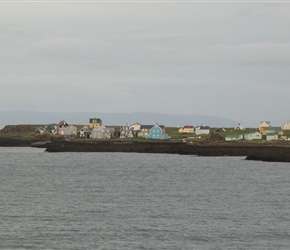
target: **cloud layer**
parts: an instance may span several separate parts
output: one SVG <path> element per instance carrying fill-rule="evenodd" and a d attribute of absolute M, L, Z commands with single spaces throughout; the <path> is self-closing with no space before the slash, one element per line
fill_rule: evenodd
<path fill-rule="evenodd" d="M 287 31 L 290 20 L 289 14 L 290 7 L 289 3 L 177 3 L 140 3 L 136 2 L 130 3 L 39 3 L 0 3 L 0 102 L 2 111 L 21 110 L 79 112 L 83 111 L 102 112 L 148 112 L 213 115 L 239 120 L 290 119 L 280 111 L 286 104 L 290 90 L 289 80 L 290 50 L 290 40 Z"/>

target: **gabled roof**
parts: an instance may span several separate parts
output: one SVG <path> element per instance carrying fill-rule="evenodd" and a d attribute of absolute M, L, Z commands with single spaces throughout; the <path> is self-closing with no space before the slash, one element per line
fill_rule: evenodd
<path fill-rule="evenodd" d="M 153 125 L 141 125 L 140 129 L 150 129 L 156 125 L 157 124 Z M 163 129 L 164 127 L 164 125 L 157 125 Z"/>
<path fill-rule="evenodd" d="M 156 123 L 153 127 L 160 127 L 162 130 L 164 127 L 164 125 L 160 125 Z"/>
<path fill-rule="evenodd" d="M 264 123 L 265 123 L 269 126 L 271 126 L 271 122 L 269 121 L 262 121 L 261 120 L 260 125 Z"/>
<path fill-rule="evenodd" d="M 61 121 L 57 124 L 58 127 L 67 126 L 68 126 L 68 123 L 67 123 L 63 120 Z"/>
<path fill-rule="evenodd" d="M 246 129 L 245 126 L 244 126 L 240 123 L 238 123 L 236 127 L 233 129 L 237 130 L 240 129 L 241 130 L 245 130 Z"/>
<path fill-rule="evenodd" d="M 129 126 L 139 125 L 143 125 L 137 122 L 132 124 Z"/>

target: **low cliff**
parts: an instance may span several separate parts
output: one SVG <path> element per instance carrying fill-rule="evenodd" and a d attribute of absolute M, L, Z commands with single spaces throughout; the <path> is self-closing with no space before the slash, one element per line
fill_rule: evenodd
<path fill-rule="evenodd" d="M 290 149 L 289 145 L 280 146 L 274 145 L 237 144 L 218 143 L 214 144 L 209 143 L 205 144 L 195 144 L 195 145 L 176 142 L 153 142 L 149 141 L 147 142 L 125 141 L 96 141 L 92 142 L 76 141 L 65 141 L 61 142 L 52 142 L 46 145 L 46 151 L 49 152 L 124 152 L 147 153 L 155 153 L 178 154 L 204 156 L 245 156 L 249 160 L 277 161 L 278 162 L 290 162 Z"/>

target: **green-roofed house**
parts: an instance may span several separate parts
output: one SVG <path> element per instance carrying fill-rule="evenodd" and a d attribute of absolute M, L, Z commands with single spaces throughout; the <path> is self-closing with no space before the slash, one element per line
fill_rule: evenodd
<path fill-rule="evenodd" d="M 244 134 L 244 139 L 247 140 L 258 140 L 262 139 L 262 134 L 258 132 L 249 132 L 251 133 Z"/>
<path fill-rule="evenodd" d="M 243 139 L 243 135 L 233 134 L 235 135 L 228 135 L 225 137 L 225 141 L 228 141 L 241 140 Z"/>
<path fill-rule="evenodd" d="M 225 137 L 225 141 L 228 141 L 241 140 L 243 139 L 243 135 L 239 135 L 235 134 L 236 135 L 228 135 Z"/>
<path fill-rule="evenodd" d="M 284 133 L 281 127 L 262 127 L 261 126 L 260 131 L 263 135 L 267 135 L 269 133 L 276 133 L 281 136 L 284 134 Z"/>
<path fill-rule="evenodd" d="M 276 133 L 267 133 L 266 135 L 266 139 L 267 141 L 278 140 L 278 134 Z"/>

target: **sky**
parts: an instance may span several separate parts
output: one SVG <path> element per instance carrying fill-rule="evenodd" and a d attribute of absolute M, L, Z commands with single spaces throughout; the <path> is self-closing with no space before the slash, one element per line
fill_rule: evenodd
<path fill-rule="evenodd" d="M 241 121 L 285 121 L 290 119 L 288 108 L 290 93 L 290 32 L 290 1 L 209 1 L 205 2 L 191 1 L 67 1 L 12 1 L 0 1 L 0 111 L 80 112 L 106 112 L 110 113 L 123 112 L 152 112 L 187 115 L 194 114 L 218 116 Z"/>

